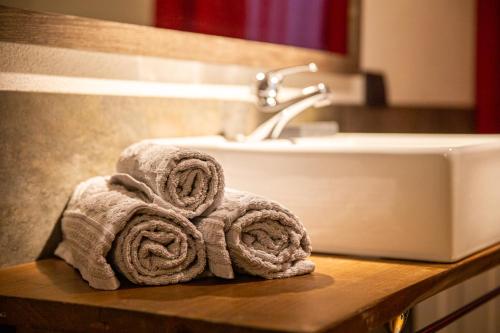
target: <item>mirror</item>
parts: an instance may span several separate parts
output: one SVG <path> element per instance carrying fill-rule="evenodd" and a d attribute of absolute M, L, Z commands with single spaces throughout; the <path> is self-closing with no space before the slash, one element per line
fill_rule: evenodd
<path fill-rule="evenodd" d="M 357 12 L 358 1 L 340 0 L 246 0 L 239 1 L 223 0 L 156 0 L 155 24 L 157 27 L 222 36 L 324 50 L 344 55 L 348 54 L 349 34 L 349 28 L 358 23 L 349 21 L 349 12 Z"/>
<path fill-rule="evenodd" d="M 338 68 L 351 71 L 357 71 L 358 67 L 360 0 L 106 0 L 69 1 L 49 0 L 0 0 L 1 5 L 36 11 L 58 13 L 128 23 L 213 35 L 299 47 L 324 51 L 331 55 Z"/>

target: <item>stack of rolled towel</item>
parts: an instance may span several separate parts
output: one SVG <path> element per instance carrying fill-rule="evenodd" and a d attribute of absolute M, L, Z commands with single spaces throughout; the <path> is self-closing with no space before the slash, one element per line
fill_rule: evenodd
<path fill-rule="evenodd" d="M 144 141 L 129 147 L 123 151 L 117 164 L 117 173 L 111 176 L 91 178 L 77 186 L 63 214 L 62 223 L 63 239 L 54 253 L 80 271 L 83 278 L 95 289 L 116 290 L 120 285 L 117 272 L 133 283 L 145 285 L 164 285 L 189 281 L 201 275 L 213 275 L 231 280 L 238 273 L 254 275 L 269 279 L 288 277 L 310 273 L 314 270 L 314 263 L 307 259 L 311 252 L 310 242 L 304 227 L 294 214 L 276 202 L 248 193 L 225 188 L 223 171 L 219 163 L 211 156 L 194 150 L 174 147 L 148 141 Z"/>

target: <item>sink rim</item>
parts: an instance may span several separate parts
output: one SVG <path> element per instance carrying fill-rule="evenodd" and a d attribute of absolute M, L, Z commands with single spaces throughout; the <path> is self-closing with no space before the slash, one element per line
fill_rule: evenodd
<path fill-rule="evenodd" d="M 331 136 L 319 137 L 308 137 L 288 139 L 269 140 L 258 142 L 242 142 L 226 140 L 223 136 L 203 136 L 162 138 L 150 140 L 156 143 L 169 144 L 204 149 L 215 149 L 225 151 L 232 151 L 270 153 L 353 153 L 380 154 L 439 154 L 447 156 L 453 154 L 477 151 L 495 150 L 500 148 L 500 135 L 496 134 L 426 134 L 384 133 L 340 133 Z"/>

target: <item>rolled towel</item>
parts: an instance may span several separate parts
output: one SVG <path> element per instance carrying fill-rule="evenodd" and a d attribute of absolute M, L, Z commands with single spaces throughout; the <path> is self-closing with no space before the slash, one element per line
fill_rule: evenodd
<path fill-rule="evenodd" d="M 202 235 L 191 222 L 177 212 L 159 207 L 153 203 L 148 195 L 124 186 L 120 175 L 111 177 L 95 177 L 77 186 L 63 214 L 62 223 L 63 240 L 57 247 L 55 254 L 80 271 L 81 275 L 93 288 L 109 290 L 117 289 L 120 284 L 115 270 L 120 271 L 128 279 L 136 284 L 161 285 L 189 281 L 204 271 L 206 263 L 206 253 Z"/>
<path fill-rule="evenodd" d="M 281 278 L 310 273 L 315 267 L 313 262 L 307 259 L 311 252 L 311 245 L 305 229 L 296 216 L 279 204 L 249 193 L 226 189 L 224 199 L 220 206 L 208 216 L 196 219 L 195 223 L 203 235 L 207 251 L 208 264 L 210 272 L 219 277 L 226 278 L 234 278 L 233 268 L 237 271 L 270 279 Z"/>
<path fill-rule="evenodd" d="M 213 157 L 197 151 L 172 146 L 153 141 L 143 141 L 127 147 L 121 154 L 116 168 L 118 173 L 128 174 L 137 180 L 146 184 L 159 196 L 164 200 L 169 207 L 189 218 L 207 214 L 214 210 L 221 202 L 224 190 L 224 178 L 221 166 Z"/>

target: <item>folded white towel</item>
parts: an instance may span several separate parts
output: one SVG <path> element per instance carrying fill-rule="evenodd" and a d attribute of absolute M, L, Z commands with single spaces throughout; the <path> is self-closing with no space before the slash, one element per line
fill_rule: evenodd
<path fill-rule="evenodd" d="M 310 242 L 305 229 L 295 215 L 281 205 L 277 203 L 249 193 L 226 189 L 223 201 L 219 207 L 208 216 L 196 219 L 197 226 L 203 235 L 206 246 L 209 269 L 214 275 L 225 278 L 234 278 L 233 268 L 237 271 L 270 279 L 287 277 L 309 273 L 313 271 L 315 267 L 313 262 L 307 259 L 311 252 Z"/>
<path fill-rule="evenodd" d="M 210 213 L 219 205 L 223 197 L 224 185 L 224 175 L 220 165 L 212 156 L 193 150 L 166 145 L 149 141 L 143 141 L 127 147 L 121 154 L 116 167 L 118 173 L 125 173 L 148 186 L 165 201 L 167 206 L 190 218 Z"/>
<path fill-rule="evenodd" d="M 93 288 L 110 290 L 118 288 L 120 284 L 114 269 L 121 271 L 126 278 L 137 284 L 160 285 L 189 281 L 204 271 L 206 263 L 205 247 L 201 234 L 190 221 L 176 211 L 162 208 L 152 202 L 159 200 L 145 186 L 141 192 L 136 190 L 138 185 L 129 178 L 120 175 L 112 177 L 95 177 L 77 186 L 63 215 L 62 224 L 63 239 L 54 253 L 79 270 L 83 277 Z M 134 186 L 127 187 L 127 180 L 132 181 Z"/>

